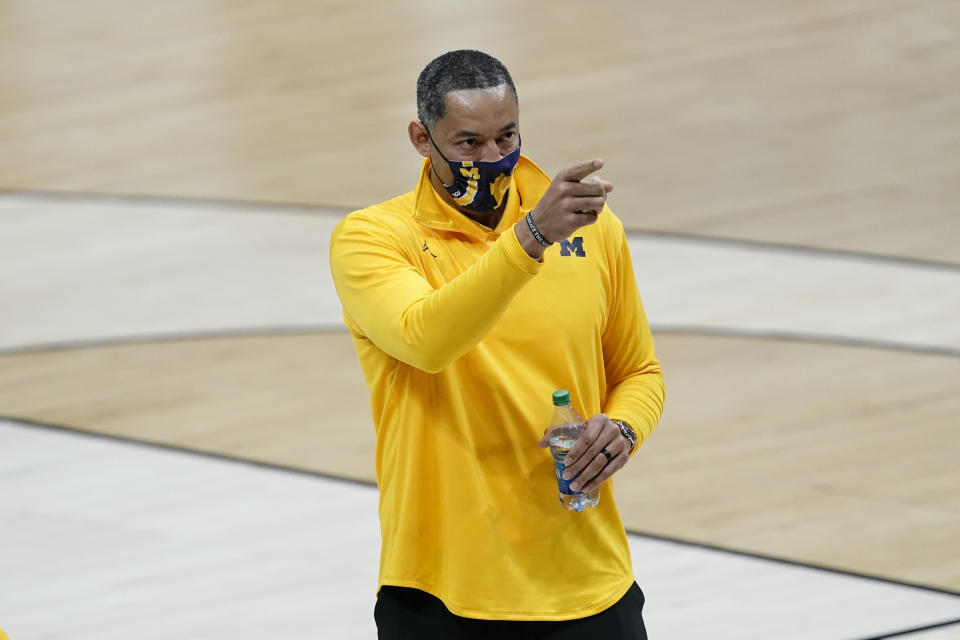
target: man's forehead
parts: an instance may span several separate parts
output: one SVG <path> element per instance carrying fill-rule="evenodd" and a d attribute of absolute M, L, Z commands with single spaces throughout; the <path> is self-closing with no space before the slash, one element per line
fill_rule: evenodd
<path fill-rule="evenodd" d="M 481 123 L 499 128 L 518 119 L 518 106 L 507 84 L 495 87 L 450 91 L 445 94 L 445 115 L 436 123 L 448 129 L 459 129 L 469 122 L 475 126 Z"/>
<path fill-rule="evenodd" d="M 456 90 L 448 91 L 445 95 L 445 100 L 448 107 L 456 105 L 468 105 L 477 101 L 500 101 L 507 100 L 514 102 L 513 96 L 508 85 L 505 83 L 497 86 L 482 88 Z"/>

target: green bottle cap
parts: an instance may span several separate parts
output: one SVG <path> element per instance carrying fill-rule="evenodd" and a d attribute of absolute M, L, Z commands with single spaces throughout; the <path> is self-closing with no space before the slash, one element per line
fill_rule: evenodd
<path fill-rule="evenodd" d="M 553 403 L 556 406 L 561 406 L 566 405 L 571 403 L 569 391 L 561 389 L 556 391 L 552 393 Z"/>

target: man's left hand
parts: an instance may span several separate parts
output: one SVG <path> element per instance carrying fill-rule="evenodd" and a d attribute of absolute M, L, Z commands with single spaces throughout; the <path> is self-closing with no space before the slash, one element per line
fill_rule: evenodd
<path fill-rule="evenodd" d="M 602 413 L 592 416 L 586 423 L 584 432 L 564 460 L 565 468 L 564 479 L 577 478 L 569 487 L 575 491 L 583 490 L 586 494 L 598 487 L 615 473 L 624 467 L 629 458 L 629 444 L 617 425 L 613 423 L 607 415 Z M 542 448 L 548 446 L 548 439 L 544 438 L 539 444 Z M 610 457 L 604 454 L 604 449 Z"/>

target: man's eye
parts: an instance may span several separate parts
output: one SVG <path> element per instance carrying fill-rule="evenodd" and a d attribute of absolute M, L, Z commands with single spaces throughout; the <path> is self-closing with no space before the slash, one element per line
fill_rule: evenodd
<path fill-rule="evenodd" d="M 462 146 L 470 147 L 474 146 L 476 140 L 472 139 L 467 139 L 462 141 L 459 144 Z"/>

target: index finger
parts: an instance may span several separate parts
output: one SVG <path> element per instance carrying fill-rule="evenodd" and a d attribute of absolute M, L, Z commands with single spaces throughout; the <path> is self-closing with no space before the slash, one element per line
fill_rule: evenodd
<path fill-rule="evenodd" d="M 596 159 L 573 166 L 563 170 L 557 174 L 556 180 L 561 181 L 568 181 L 579 182 L 579 181 L 603 167 L 603 161 L 600 159 Z"/>
<path fill-rule="evenodd" d="M 591 176 L 587 178 L 580 181 L 581 183 L 590 184 L 597 184 L 603 186 L 606 193 L 612 192 L 614 185 L 598 176 Z"/>

